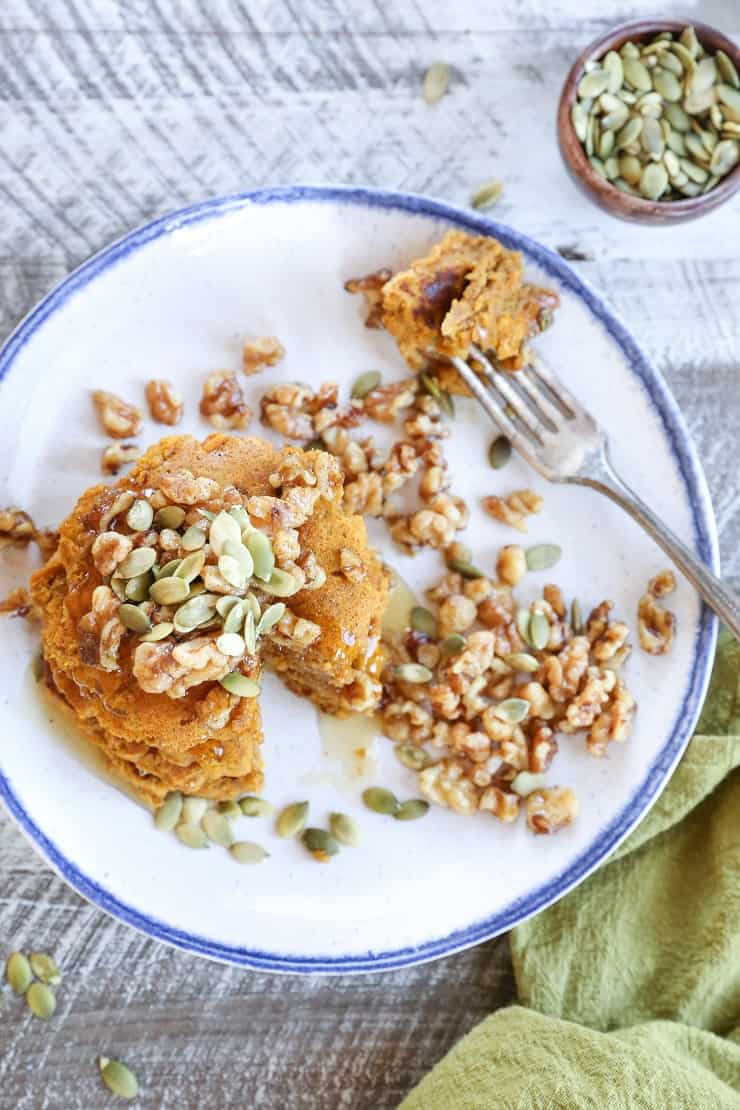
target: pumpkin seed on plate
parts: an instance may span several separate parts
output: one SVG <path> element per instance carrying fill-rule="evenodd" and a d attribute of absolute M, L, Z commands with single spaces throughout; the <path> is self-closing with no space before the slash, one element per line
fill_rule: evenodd
<path fill-rule="evenodd" d="M 264 533 L 255 530 L 246 537 L 245 543 L 253 559 L 255 576 L 263 581 L 269 580 L 273 572 L 275 564 L 275 559 L 270 540 Z"/>
<path fill-rule="evenodd" d="M 178 824 L 175 829 L 176 835 L 182 844 L 190 849 L 200 850 L 208 848 L 208 839 L 205 832 L 199 825 L 189 824 Z"/>
<path fill-rule="evenodd" d="M 234 841 L 234 836 L 230 820 L 227 815 L 215 809 L 209 809 L 202 818 L 202 828 L 209 840 L 221 847 L 230 848 Z"/>
<path fill-rule="evenodd" d="M 484 210 L 493 206 L 497 203 L 501 196 L 503 191 L 503 185 L 501 181 L 495 179 L 491 179 L 480 186 L 476 189 L 471 198 L 471 204 L 474 209 L 479 210 Z"/>
<path fill-rule="evenodd" d="M 284 616 L 286 611 L 286 607 L 284 603 L 278 602 L 267 607 L 262 613 L 255 630 L 256 636 L 265 635 L 272 630 Z"/>
<path fill-rule="evenodd" d="M 178 558 L 170 560 L 161 566 L 154 566 L 152 569 L 152 573 L 156 581 L 157 580 L 166 577 L 172 576 L 180 566 L 183 560 Z"/>
<path fill-rule="evenodd" d="M 137 577 L 151 570 L 156 560 L 156 553 L 152 547 L 140 547 L 132 550 L 116 568 L 116 575 L 121 578 L 129 579 Z"/>
<path fill-rule="evenodd" d="M 243 606 L 245 601 L 237 595 L 226 595 L 219 597 L 216 603 L 216 608 L 219 615 L 225 620 L 230 611 L 238 605 Z"/>
<path fill-rule="evenodd" d="M 439 644 L 441 655 L 447 657 L 457 654 L 466 648 L 466 639 L 460 634 L 454 633 L 445 637 Z"/>
<path fill-rule="evenodd" d="M 422 799 L 410 799 L 400 804 L 398 808 L 393 815 L 396 820 L 403 821 L 414 820 L 425 816 L 428 812 L 430 807 L 428 802 Z"/>
<path fill-rule="evenodd" d="M 571 626 L 572 630 L 575 635 L 580 635 L 583 630 L 583 624 L 582 613 L 580 603 L 577 599 L 573 599 L 571 606 Z"/>
<path fill-rule="evenodd" d="M 252 698 L 258 696 L 260 688 L 258 682 L 237 672 L 231 672 L 220 680 L 220 684 L 230 693 L 239 697 L 246 698 Z"/>
<path fill-rule="evenodd" d="M 520 608 L 516 614 L 515 622 L 522 640 L 531 646 L 530 631 L 530 625 L 531 615 L 528 609 Z"/>
<path fill-rule="evenodd" d="M 350 395 L 354 399 L 363 399 L 371 392 L 378 387 L 381 381 L 381 374 L 377 371 L 367 371 L 358 377 L 353 384 Z"/>
<path fill-rule="evenodd" d="M 173 622 L 175 630 L 182 633 L 189 632 L 210 620 L 216 614 L 216 599 L 215 595 L 204 593 L 191 598 L 178 608 L 174 615 Z"/>
<path fill-rule="evenodd" d="M 326 830 L 318 828 L 306 828 L 301 835 L 301 840 L 304 846 L 312 856 L 321 862 L 326 862 L 329 858 L 339 852 L 339 845 L 334 837 Z"/>
<path fill-rule="evenodd" d="M 413 606 L 409 615 L 409 621 L 411 629 L 418 632 L 431 637 L 436 637 L 437 633 L 437 621 L 435 617 L 429 610 L 422 606 Z"/>
<path fill-rule="evenodd" d="M 140 634 L 148 632 L 151 627 L 150 621 L 147 615 L 136 605 L 129 603 L 125 603 L 119 606 L 118 612 L 118 616 L 120 620 L 127 629 L 135 633 Z"/>
<path fill-rule="evenodd" d="M 247 652 L 251 655 L 255 654 L 256 646 L 256 626 L 253 612 L 251 610 L 247 612 L 244 622 L 243 633 Z"/>
<path fill-rule="evenodd" d="M 507 464 L 511 456 L 512 451 L 512 447 L 511 443 L 507 437 L 503 435 L 498 435 L 492 442 L 489 448 L 488 455 L 488 459 L 490 466 L 494 469 L 501 469 Z"/>
<path fill-rule="evenodd" d="M 201 550 L 192 553 L 181 560 L 179 564 L 172 573 L 175 577 L 182 579 L 187 583 L 191 583 L 201 572 L 205 564 L 205 553 Z"/>
<path fill-rule="evenodd" d="M 152 627 L 149 631 L 140 636 L 140 641 L 151 643 L 160 641 L 166 638 L 174 631 L 174 625 L 170 622 L 160 622 Z"/>
<path fill-rule="evenodd" d="M 449 85 L 450 67 L 445 63 L 435 62 L 425 72 L 423 80 L 423 96 L 426 103 L 432 105 L 441 99 L 448 92 Z"/>
<path fill-rule="evenodd" d="M 262 583 L 261 587 L 263 591 L 278 597 L 289 597 L 296 593 L 299 589 L 299 585 L 295 578 L 289 573 L 276 567 L 267 581 Z"/>
<path fill-rule="evenodd" d="M 197 525 L 192 525 L 184 533 L 181 540 L 181 545 L 184 550 L 188 552 L 199 550 L 205 546 L 206 540 L 206 535 L 203 529 Z"/>
<path fill-rule="evenodd" d="M 45 983 L 37 981 L 30 984 L 25 994 L 26 1003 L 28 1007 L 35 1016 L 43 1020 L 49 1020 L 54 1014 L 56 1007 L 56 998 L 52 989 Z"/>
<path fill-rule="evenodd" d="M 432 670 L 418 663 L 409 662 L 396 665 L 393 669 L 393 674 L 396 679 L 400 681 L 416 684 L 422 684 L 430 682 L 433 676 Z"/>
<path fill-rule="evenodd" d="M 122 601 L 126 601 L 126 588 L 128 581 L 136 581 L 139 579 L 128 580 L 121 578 L 116 575 L 113 575 L 110 580 L 110 586 L 114 594 Z"/>
<path fill-rule="evenodd" d="M 127 1066 L 117 1060 L 101 1056 L 99 1060 L 99 1068 L 102 1079 L 111 1092 L 118 1097 L 129 1100 L 136 1098 L 139 1092 L 139 1086 L 137 1077 Z"/>
<path fill-rule="evenodd" d="M 183 578 L 170 576 L 158 579 L 149 589 L 149 597 L 156 603 L 162 605 L 178 605 L 186 600 L 189 594 L 189 586 Z"/>
<path fill-rule="evenodd" d="M 447 562 L 448 569 L 460 574 L 464 578 L 468 580 L 478 579 L 484 577 L 483 572 L 469 562 L 461 559 L 452 559 Z"/>
<path fill-rule="evenodd" d="M 216 648 L 224 655 L 232 657 L 240 657 L 244 655 L 246 645 L 243 637 L 236 633 L 224 633 L 216 639 Z"/>
<path fill-rule="evenodd" d="M 260 817 L 270 815 L 273 811 L 273 806 L 266 800 L 260 797 L 252 795 L 248 795 L 240 799 L 238 804 L 243 815 L 249 817 Z"/>
<path fill-rule="evenodd" d="M 242 530 L 238 521 L 226 511 L 221 510 L 211 522 L 208 537 L 211 548 L 217 556 L 223 554 L 223 546 L 225 542 L 230 540 L 236 543 L 241 543 Z"/>
<path fill-rule="evenodd" d="M 239 803 L 233 800 L 226 800 L 218 803 L 218 812 L 223 814 L 230 819 L 234 819 L 240 817 L 242 813 Z"/>
<path fill-rule="evenodd" d="M 441 390 L 435 378 L 424 372 L 419 373 L 419 380 L 425 392 L 432 396 L 435 400 L 439 401 L 441 397 Z"/>
<path fill-rule="evenodd" d="M 418 771 L 423 769 L 431 764 L 432 758 L 426 750 L 413 744 L 402 744 L 394 745 L 394 753 L 401 763 L 410 770 Z"/>
<path fill-rule="evenodd" d="M 133 502 L 126 515 L 126 524 L 135 532 L 145 532 L 151 527 L 154 516 L 154 511 L 149 502 L 144 499 L 139 498 Z"/>
<path fill-rule="evenodd" d="M 539 669 L 541 663 L 535 657 L 527 653 L 517 652 L 505 656 L 504 660 L 509 666 L 515 670 L 529 673 L 533 673 Z"/>
<path fill-rule="evenodd" d="M 290 838 L 295 836 L 305 828 L 309 809 L 309 801 L 295 802 L 284 808 L 278 816 L 276 823 L 276 831 L 281 838 Z"/>
<path fill-rule="evenodd" d="M 245 603 L 239 599 L 236 605 L 229 607 L 223 620 L 223 631 L 227 634 L 235 634 L 241 632 L 244 624 L 246 609 Z"/>
<path fill-rule="evenodd" d="M 246 531 L 250 531 L 252 527 L 250 518 L 248 512 L 243 506 L 237 505 L 228 510 L 230 516 L 232 516 L 239 526 L 242 532 Z"/>
<path fill-rule="evenodd" d="M 146 600 L 149 595 L 149 589 L 152 582 L 152 576 L 151 571 L 133 578 L 121 581 L 125 582 L 124 595 L 127 600 L 138 603 Z"/>
<path fill-rule="evenodd" d="M 154 814 L 154 822 L 155 826 L 159 831 L 170 832 L 174 830 L 181 818 L 183 806 L 183 798 L 179 791 L 173 791 L 168 793 L 164 801 L 157 809 Z"/>
<path fill-rule="evenodd" d="M 530 703 L 522 698 L 514 697 L 510 697 L 501 702 L 496 706 L 492 710 L 494 716 L 503 721 L 509 724 L 515 725 L 520 723 L 526 718 L 530 711 Z"/>
<path fill-rule="evenodd" d="M 246 841 L 242 841 L 234 843 L 230 846 L 229 851 L 233 859 L 238 863 L 248 865 L 261 863 L 269 857 L 269 853 L 260 845 L 254 842 Z"/>
<path fill-rule="evenodd" d="M 335 840 L 341 844 L 348 846 L 357 846 L 360 841 L 360 836 L 359 827 L 353 819 L 345 814 L 335 812 L 330 814 L 329 821 L 329 829 Z"/>
<path fill-rule="evenodd" d="M 248 580 L 252 576 L 254 569 L 254 564 L 251 554 L 245 544 L 242 542 L 237 543 L 228 539 L 223 546 L 223 556 L 227 556 L 236 560 L 244 577 Z"/>
<path fill-rule="evenodd" d="M 388 789 L 381 787 L 370 787 L 365 789 L 362 795 L 362 799 L 367 808 L 379 814 L 392 815 L 396 813 L 399 807 L 399 802 L 395 795 Z"/>
<path fill-rule="evenodd" d="M 551 631 L 549 622 L 545 614 L 537 609 L 531 616 L 529 622 L 529 639 L 534 650 L 544 650 L 549 641 Z"/>
<path fill-rule="evenodd" d="M 163 507 L 156 512 L 153 522 L 158 529 L 168 528 L 177 530 L 181 526 L 185 519 L 186 513 L 182 507 L 173 505 Z"/>
<path fill-rule="evenodd" d="M 42 982 L 54 986 L 58 986 L 62 979 L 61 972 L 54 958 L 46 953 L 35 952 L 30 954 L 29 959 L 31 968 L 35 976 Z"/>
<path fill-rule="evenodd" d="M 183 802 L 181 814 L 181 823 L 188 824 L 198 825 L 209 808 L 209 803 L 208 799 L 193 795 L 183 797 Z"/>
<path fill-rule="evenodd" d="M 528 570 L 533 572 L 549 569 L 556 565 L 559 561 L 562 555 L 562 551 L 561 547 L 555 544 L 540 544 L 529 547 L 525 551 L 525 558 Z"/>
<path fill-rule="evenodd" d="M 33 973 L 28 959 L 22 952 L 14 952 L 8 958 L 6 964 L 6 979 L 14 993 L 19 996 L 25 994 L 33 979 Z"/>

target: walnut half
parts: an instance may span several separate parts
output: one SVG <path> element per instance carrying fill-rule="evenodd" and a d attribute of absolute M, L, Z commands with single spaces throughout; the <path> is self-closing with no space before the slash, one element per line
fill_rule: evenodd
<path fill-rule="evenodd" d="M 228 371 L 218 371 L 209 375 L 204 384 L 202 398 L 200 404 L 200 411 L 213 427 L 222 430 L 244 430 L 248 425 L 252 415 L 251 410 L 247 404 L 234 372 Z"/>
<path fill-rule="evenodd" d="M 141 427 L 142 415 L 141 410 L 134 406 L 129 404 L 114 394 L 100 390 L 95 390 L 92 395 L 95 408 L 100 421 L 105 432 L 113 438 L 120 439 L 130 438 L 138 433 Z"/>

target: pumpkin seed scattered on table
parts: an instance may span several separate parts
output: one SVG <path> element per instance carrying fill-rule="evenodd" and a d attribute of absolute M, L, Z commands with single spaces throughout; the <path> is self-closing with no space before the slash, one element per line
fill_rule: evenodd
<path fill-rule="evenodd" d="M 493 708 L 493 715 L 499 719 L 509 724 L 513 725 L 518 724 L 526 718 L 530 711 L 530 703 L 522 698 L 514 697 L 510 697 L 501 702 Z"/>
<path fill-rule="evenodd" d="M 409 618 L 410 622 L 410 626 L 413 630 L 428 636 L 432 637 L 436 636 L 437 630 L 437 621 L 434 615 L 427 608 L 420 606 L 415 606 L 411 609 Z"/>
<path fill-rule="evenodd" d="M 387 815 L 392 815 L 396 813 L 399 807 L 399 803 L 396 797 L 391 791 L 381 787 L 369 787 L 362 793 L 362 799 L 365 805 L 374 812 Z"/>
<path fill-rule="evenodd" d="M 279 836 L 285 838 L 293 837 L 299 833 L 305 828 L 309 807 L 308 801 L 302 801 L 290 805 L 283 809 L 278 816 L 276 824 L 276 830 Z"/>
<path fill-rule="evenodd" d="M 259 684 L 255 680 L 236 672 L 231 672 L 224 677 L 220 681 L 221 686 L 229 692 L 239 697 L 250 698 L 256 697 L 259 692 Z"/>
<path fill-rule="evenodd" d="M 28 959 L 22 952 L 14 952 L 8 958 L 6 965 L 6 979 L 14 993 L 19 996 L 25 994 L 33 979 L 33 973 Z"/>
<path fill-rule="evenodd" d="M 394 745 L 394 752 L 401 764 L 411 770 L 418 771 L 423 769 L 430 765 L 432 761 L 432 757 L 425 749 L 414 744 L 402 744 Z"/>
<path fill-rule="evenodd" d="M 696 197 L 711 190 L 740 163 L 740 76 L 726 52 L 705 50 L 692 27 L 685 27 L 679 35 L 666 32 L 639 43 L 627 42 L 617 51 L 609 51 L 603 59 L 587 62 L 571 111 L 572 126 L 595 171 L 622 192 L 650 200 L 673 201 Z"/>
<path fill-rule="evenodd" d="M 439 644 L 441 655 L 445 658 L 463 651 L 466 645 L 466 641 L 465 637 L 458 633 L 452 633 L 444 638 Z"/>
<path fill-rule="evenodd" d="M 539 544 L 526 549 L 525 554 L 526 563 L 529 570 L 534 572 L 549 569 L 556 565 L 560 559 L 562 554 L 562 550 L 560 546 L 553 544 Z"/>
<path fill-rule="evenodd" d="M 301 835 L 301 840 L 304 846 L 314 858 L 320 862 L 326 862 L 339 852 L 339 845 L 336 839 L 326 830 L 318 828 L 306 828 Z"/>
<path fill-rule="evenodd" d="M 41 982 L 46 983 L 52 986 L 57 986 L 61 981 L 61 972 L 54 958 L 46 953 L 36 952 L 30 954 L 29 959 L 30 965 L 34 974 Z"/>
<path fill-rule="evenodd" d="M 263 861 L 269 857 L 269 853 L 260 845 L 254 842 L 244 841 L 234 843 L 230 846 L 229 851 L 233 859 L 240 864 L 257 864 Z"/>
<path fill-rule="evenodd" d="M 98 1060 L 101 1077 L 113 1095 L 129 1100 L 135 1099 L 139 1092 L 139 1085 L 136 1075 L 125 1065 L 119 1061 L 102 1056 Z"/>
<path fill-rule="evenodd" d="M 273 806 L 266 800 L 257 796 L 250 795 L 241 798 L 238 804 L 240 811 L 244 816 L 255 817 L 267 816 L 273 813 Z"/>
<path fill-rule="evenodd" d="M 204 849 L 208 847 L 208 839 L 204 830 L 198 825 L 182 823 L 176 826 L 175 833 L 182 844 L 189 848 L 199 850 Z"/>
<path fill-rule="evenodd" d="M 545 614 L 538 610 L 531 614 L 528 633 L 532 647 L 536 650 L 544 650 L 549 642 L 551 629 L 549 622 Z"/>
<path fill-rule="evenodd" d="M 181 819 L 182 823 L 187 824 L 198 825 L 208 809 L 210 804 L 208 799 L 197 796 L 187 796 L 182 800 L 181 815 Z"/>
<path fill-rule="evenodd" d="M 500 435 L 493 440 L 490 446 L 488 454 L 489 465 L 494 469 L 501 469 L 507 464 L 511 456 L 512 450 L 511 442 L 506 436 Z"/>
<path fill-rule="evenodd" d="M 49 1020 L 54 1014 L 56 1007 L 56 998 L 52 989 L 46 984 L 36 980 L 27 989 L 25 996 L 28 1007 L 35 1016 L 43 1020 Z"/>
<path fill-rule="evenodd" d="M 400 804 L 399 808 L 393 815 L 396 820 L 403 821 L 414 820 L 424 816 L 428 813 L 430 806 L 428 802 L 422 799 L 410 799 Z"/>
<path fill-rule="evenodd" d="M 329 822 L 329 829 L 335 840 L 344 845 L 349 846 L 357 846 L 360 841 L 360 834 L 358 825 L 352 818 L 345 814 L 335 812 L 330 815 Z"/>
<path fill-rule="evenodd" d="M 350 395 L 354 399 L 363 399 L 379 385 L 381 380 L 381 374 L 377 371 L 367 371 L 359 376 L 353 384 Z"/>
<path fill-rule="evenodd" d="M 209 840 L 219 846 L 229 848 L 234 843 L 234 836 L 229 817 L 215 808 L 206 812 L 202 820 L 202 828 Z"/>
<path fill-rule="evenodd" d="M 478 579 L 484 577 L 483 572 L 468 561 L 457 559 L 452 559 L 447 562 L 448 569 L 460 574 L 464 578 L 468 580 Z"/>
<path fill-rule="evenodd" d="M 442 98 L 448 90 L 450 69 L 449 64 L 437 62 L 431 65 L 424 74 L 423 85 L 423 96 L 428 105 L 434 104 Z"/>
<path fill-rule="evenodd" d="M 496 179 L 492 179 L 478 187 L 473 194 L 471 198 L 471 204 L 474 209 L 479 210 L 484 210 L 493 206 L 497 203 L 503 192 L 503 183 Z"/>

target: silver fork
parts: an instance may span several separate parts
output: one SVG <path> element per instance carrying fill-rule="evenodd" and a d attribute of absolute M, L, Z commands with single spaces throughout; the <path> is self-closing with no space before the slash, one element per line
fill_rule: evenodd
<path fill-rule="evenodd" d="M 720 582 L 626 484 L 615 472 L 609 456 L 607 435 L 594 418 L 562 383 L 538 360 L 531 366 L 512 375 L 498 370 L 484 354 L 473 346 L 471 356 L 480 366 L 482 377 L 459 357 L 449 359 L 494 422 L 509 439 L 516 450 L 544 477 L 552 482 L 584 485 L 596 489 L 618 504 L 645 529 L 693 585 L 706 603 L 720 618 L 736 638 L 740 639 L 740 597 Z"/>

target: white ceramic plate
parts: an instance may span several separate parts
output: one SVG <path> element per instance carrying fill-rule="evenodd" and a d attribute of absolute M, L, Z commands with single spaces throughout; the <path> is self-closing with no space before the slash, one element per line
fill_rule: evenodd
<path fill-rule="evenodd" d="M 562 895 L 600 863 L 656 799 L 690 736 L 708 679 L 715 624 L 683 582 L 670 602 L 679 622 L 673 653 L 656 659 L 635 650 L 625 672 L 639 705 L 633 737 L 600 761 L 588 756 L 582 739 L 565 738 L 547 780 L 572 785 L 582 801 L 579 821 L 554 837 L 534 837 L 526 828 L 434 809 L 424 820 L 403 825 L 364 810 L 359 795 L 368 782 L 384 783 L 405 797 L 415 794 L 413 775 L 398 764 L 387 739 L 374 741 L 363 771 L 324 751 L 314 711 L 267 676 L 262 700 L 266 739 L 266 796 L 278 806 L 309 796 L 315 823 L 335 809 L 354 814 L 362 825 L 363 844 L 318 867 L 296 843 L 277 840 L 268 819 L 243 821 L 243 836 L 264 842 L 272 857 L 260 867 L 238 868 L 224 851 L 193 852 L 154 830 L 150 816 L 97 772 L 66 742 L 28 677 L 35 636 L 21 619 L 3 623 L 0 641 L 0 692 L 3 708 L 0 791 L 11 813 L 42 854 L 75 889 L 111 914 L 178 947 L 234 963 L 279 971 L 326 972 L 386 969 L 442 956 L 503 931 Z M 563 300 L 556 324 L 539 342 L 546 356 L 611 432 L 616 464 L 625 477 L 712 568 L 718 569 L 713 516 L 701 471 L 673 399 L 622 324 L 559 257 L 508 228 L 426 198 L 353 189 L 297 188 L 263 191 L 195 206 L 140 229 L 86 263 L 57 288 L 19 327 L 0 354 L 0 503 L 25 506 L 41 523 L 52 525 L 70 510 L 80 490 L 99 480 L 100 434 L 93 417 L 89 390 L 105 387 L 141 403 L 150 376 L 172 378 L 186 394 L 185 431 L 206 435 L 196 409 L 204 374 L 216 368 L 238 368 L 241 344 L 249 335 L 278 334 L 289 352 L 282 365 L 245 384 L 253 403 L 269 381 L 338 379 L 344 392 L 360 372 L 377 367 L 388 381 L 405 373 L 390 337 L 364 328 L 359 300 L 343 293 L 344 279 L 384 266 L 401 267 L 426 250 L 451 224 L 497 237 L 524 252 L 529 276 L 556 287 Z M 589 490 L 545 485 L 518 460 L 494 474 L 485 461 L 492 430 L 472 401 L 461 401 L 448 449 L 454 490 L 466 497 L 473 513 L 466 538 L 482 568 L 492 568 L 497 547 L 518 537 L 480 512 L 480 496 L 533 485 L 545 494 L 545 509 L 530 523 L 528 542 L 557 541 L 565 553 L 555 573 L 529 575 L 520 594 L 527 601 L 552 577 L 587 608 L 608 596 L 633 625 L 637 600 L 650 576 L 666 564 L 658 550 L 616 507 Z M 420 592 L 441 571 L 438 555 L 401 556 L 379 526 L 371 536 L 405 580 Z M 4 587 L 25 572 L 24 556 L 6 549 L 1 556 Z M 152 443 L 163 429 L 148 423 L 140 441 Z"/>

